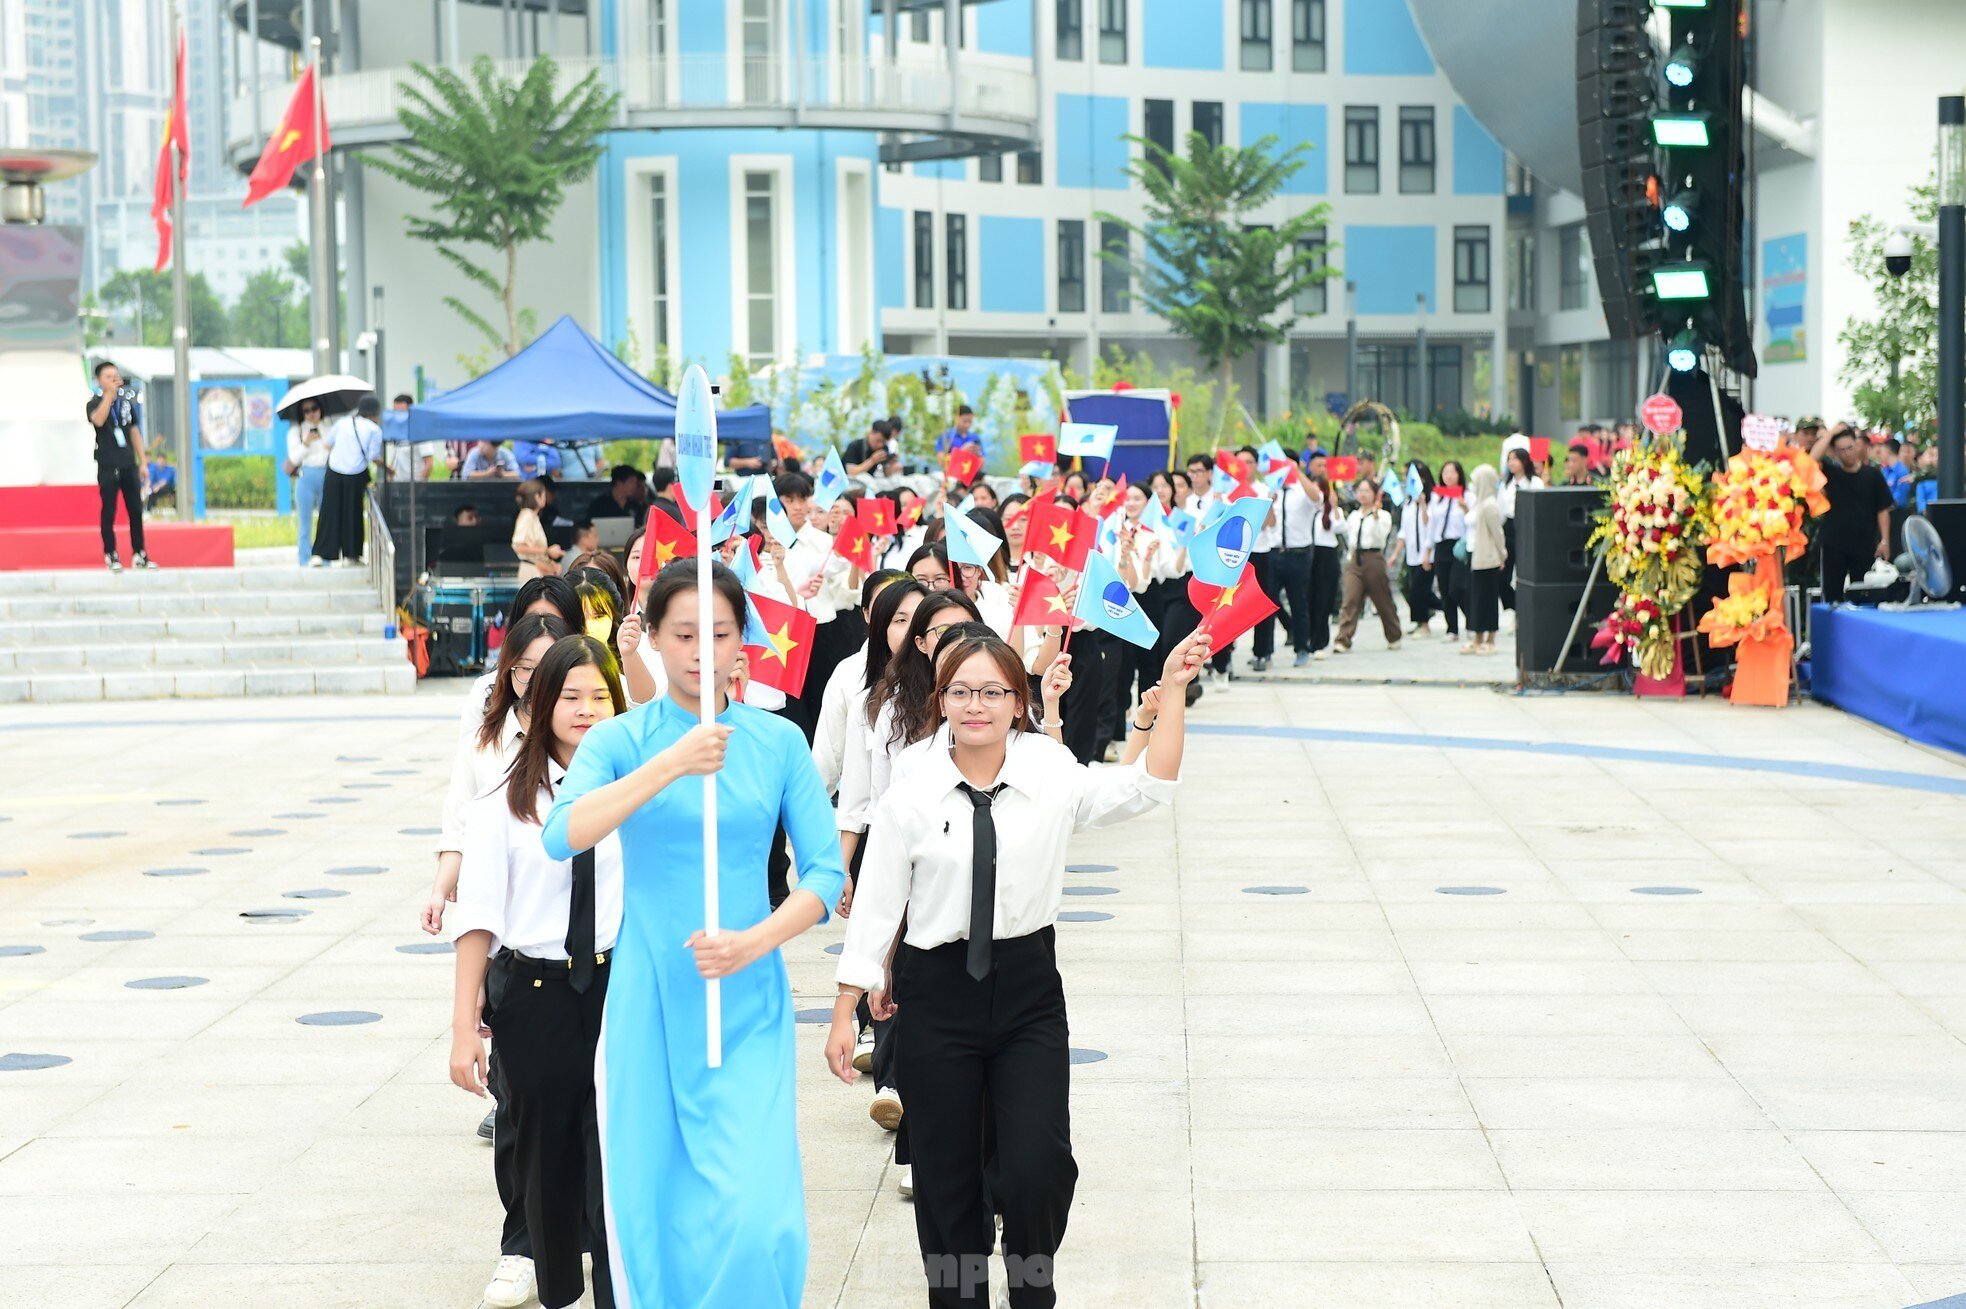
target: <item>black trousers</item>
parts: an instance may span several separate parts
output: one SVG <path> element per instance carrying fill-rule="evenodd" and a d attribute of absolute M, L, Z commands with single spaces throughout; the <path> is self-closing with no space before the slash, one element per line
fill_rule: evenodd
<path fill-rule="evenodd" d="M 1055 957 L 1053 928 L 994 944 L 994 970 L 980 983 L 967 975 L 965 940 L 924 951 L 903 944 L 897 956 L 896 996 L 909 1015 L 897 1034 L 897 1070 L 911 1128 L 917 1231 L 933 1309 L 990 1305 L 986 1259 L 994 1243 L 992 1202 L 1004 1217 L 1003 1246 L 1013 1309 L 1049 1309 L 1057 1303 L 1053 1264 L 1064 1235 L 1078 1173 L 1070 1146 L 1068 1017 Z M 994 1160 L 985 1186 L 986 1127 L 994 1127 Z"/>
<path fill-rule="evenodd" d="M 499 1047 L 502 1083 L 510 1104 L 516 1162 L 542 1306 L 576 1304 L 583 1292 L 583 1219 L 592 1237 L 595 1303 L 598 1309 L 614 1305 L 602 1197 L 594 1067 L 609 970 L 601 965 L 588 992 L 578 994 L 568 983 L 565 963 L 512 958 L 509 982 L 490 1021 Z"/>
<path fill-rule="evenodd" d="M 1332 620 L 1337 608 L 1342 566 L 1338 546 L 1316 546 L 1312 550 L 1309 597 L 1309 648 L 1313 652 L 1327 648 L 1331 644 Z"/>
<path fill-rule="evenodd" d="M 1445 615 L 1447 635 L 1458 635 L 1461 614 L 1465 611 L 1466 601 L 1462 589 L 1466 563 L 1455 556 L 1453 539 L 1443 539 L 1434 546 L 1432 558 L 1433 565 L 1432 574 L 1435 582 L 1440 610 Z"/>
<path fill-rule="evenodd" d="M 1270 550 L 1249 555 L 1254 569 L 1254 578 L 1260 588 L 1274 600 L 1278 599 L 1276 575 L 1277 552 Z M 1257 622 L 1253 635 L 1252 654 L 1254 658 L 1267 659 L 1273 655 L 1275 643 L 1275 622 L 1273 616 Z"/>
<path fill-rule="evenodd" d="M 1312 644 L 1312 574 L 1314 559 L 1312 546 L 1294 550 L 1280 549 L 1267 556 L 1274 561 L 1271 570 L 1275 590 L 1269 593 L 1287 617 L 1287 639 L 1292 650 L 1298 653 L 1308 653 L 1316 647 Z M 1270 645 L 1267 630 L 1274 621 L 1273 617 L 1262 620 L 1258 626 L 1258 645 Z"/>
<path fill-rule="evenodd" d="M 495 1184 L 504 1213 L 500 1244 L 500 1255 L 514 1255 L 531 1259 L 533 1255 L 532 1239 L 525 1218 L 524 1184 L 519 1165 L 516 1124 L 513 1115 L 511 1094 L 503 1082 L 499 1041 L 490 1042 L 488 1065 L 488 1087 L 495 1100 L 494 1117 L 493 1161 Z"/>
<path fill-rule="evenodd" d="M 1875 557 L 1875 542 L 1848 544 L 1831 540 L 1826 537 L 1819 538 L 1821 561 L 1821 584 L 1824 602 L 1832 604 L 1844 599 L 1848 580 L 1866 575 Z"/>
<path fill-rule="evenodd" d="M 313 556 L 330 561 L 341 558 L 359 562 L 363 556 L 365 525 L 365 491 L 368 481 L 367 474 L 342 474 L 330 468 L 326 471 L 312 549 Z"/>
<path fill-rule="evenodd" d="M 1497 567 L 1488 569 L 1470 569 L 1469 574 L 1469 591 L 1468 624 L 1470 633 L 1483 633 L 1494 634 L 1499 628 L 1500 605 L 1499 601 L 1501 569 Z"/>
<path fill-rule="evenodd" d="M 1119 678 L 1118 638 L 1088 627 L 1070 634 L 1073 680 L 1061 703 L 1063 741 L 1080 763 L 1091 763 L 1102 757 L 1105 745 L 1113 737 L 1101 734 L 1111 695 L 1111 684 Z"/>
<path fill-rule="evenodd" d="M 114 525 L 116 502 L 120 493 L 128 520 L 132 552 L 145 553 L 143 510 L 140 475 L 134 461 L 118 463 L 98 463 L 98 486 L 100 502 L 100 530 L 105 556 L 119 553 Z"/>

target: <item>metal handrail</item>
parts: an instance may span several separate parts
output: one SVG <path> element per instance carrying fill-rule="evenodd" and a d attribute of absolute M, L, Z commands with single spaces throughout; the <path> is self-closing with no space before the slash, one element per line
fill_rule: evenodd
<path fill-rule="evenodd" d="M 372 485 L 364 491 L 368 533 L 368 547 L 366 554 L 370 583 L 381 598 L 385 629 L 393 627 L 397 624 L 396 569 L 396 548 L 393 537 Z"/>

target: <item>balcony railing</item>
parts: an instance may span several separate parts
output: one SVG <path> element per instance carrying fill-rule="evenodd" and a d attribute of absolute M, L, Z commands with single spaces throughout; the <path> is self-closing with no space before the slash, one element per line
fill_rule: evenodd
<path fill-rule="evenodd" d="M 674 55 L 666 57 L 573 57 L 560 59 L 562 90 L 594 71 L 603 85 L 622 94 L 618 125 L 625 128 L 756 127 L 823 127 L 910 135 L 906 158 L 946 158 L 1011 149 L 1037 140 L 1038 84 L 1030 71 L 970 62 L 952 80 L 947 64 L 815 57 L 716 55 Z M 410 103 L 404 91 L 416 80 L 412 68 L 405 66 L 330 75 L 322 81 L 327 122 L 338 145 L 368 145 L 402 138 L 397 111 Z M 235 160 L 256 160 L 264 140 L 256 136 L 250 90 L 233 101 L 228 112 L 228 143 Z M 266 133 L 279 121 L 292 87 L 279 85 L 261 88 L 257 132 Z M 504 77 L 522 78 L 532 60 L 495 60 Z"/>

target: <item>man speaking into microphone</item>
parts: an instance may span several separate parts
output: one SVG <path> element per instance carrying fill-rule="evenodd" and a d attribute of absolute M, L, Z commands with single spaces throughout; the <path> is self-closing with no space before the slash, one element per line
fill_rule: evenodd
<path fill-rule="evenodd" d="M 100 505 L 100 526 L 106 566 L 113 572 L 122 571 L 115 531 L 115 503 L 120 492 L 127 513 L 134 568 L 154 568 L 145 551 L 143 504 L 149 481 L 139 407 L 113 362 L 98 361 L 94 369 L 95 393 L 85 405 L 88 420 L 94 431 Z"/>

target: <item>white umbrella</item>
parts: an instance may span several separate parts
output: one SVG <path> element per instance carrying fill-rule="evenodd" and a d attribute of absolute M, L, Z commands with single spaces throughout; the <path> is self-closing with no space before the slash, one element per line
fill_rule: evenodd
<path fill-rule="evenodd" d="M 350 375 L 329 374 L 310 379 L 291 388 L 277 403 L 276 412 L 280 418 L 291 421 L 297 418 L 301 402 L 316 399 L 322 406 L 324 417 L 352 411 L 361 397 L 374 392 L 373 384 L 363 379 Z"/>

